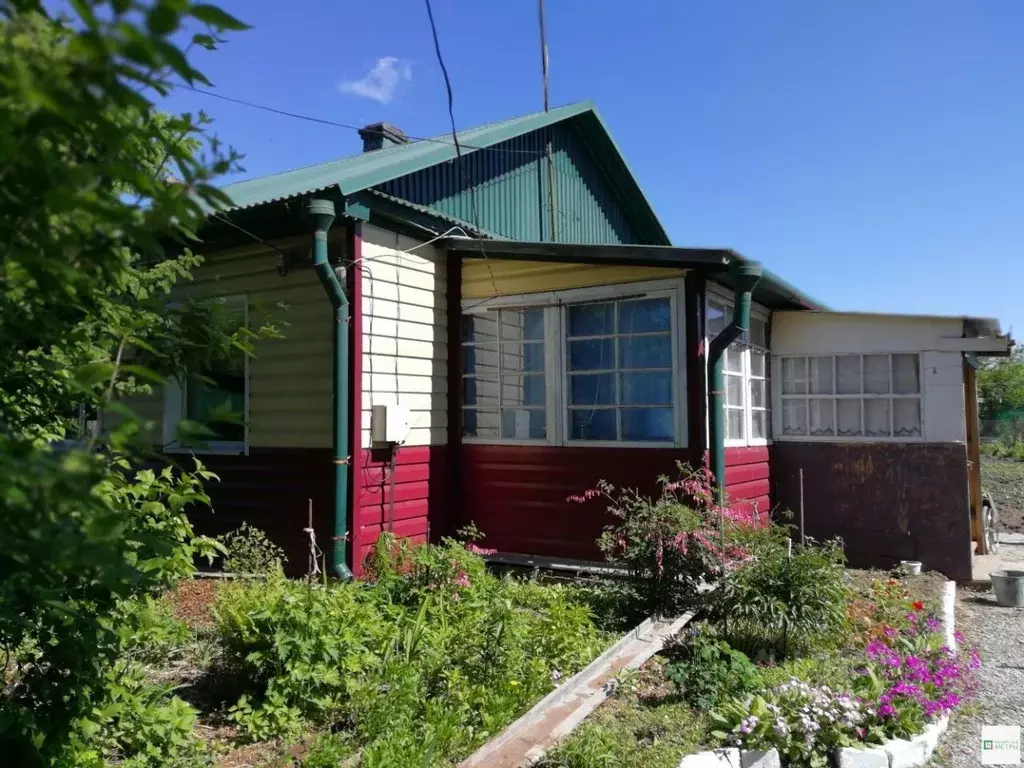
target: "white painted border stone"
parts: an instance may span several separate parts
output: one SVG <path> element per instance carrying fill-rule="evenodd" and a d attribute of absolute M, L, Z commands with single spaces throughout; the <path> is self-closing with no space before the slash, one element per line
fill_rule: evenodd
<path fill-rule="evenodd" d="M 955 651 L 957 648 L 955 637 L 955 615 L 956 585 L 956 581 L 948 581 L 943 585 L 942 606 L 942 617 L 945 634 L 946 645 Z"/>
<path fill-rule="evenodd" d="M 741 761 L 740 750 L 736 748 L 727 748 L 701 752 L 689 755 L 683 757 L 678 768 L 741 768 Z"/>

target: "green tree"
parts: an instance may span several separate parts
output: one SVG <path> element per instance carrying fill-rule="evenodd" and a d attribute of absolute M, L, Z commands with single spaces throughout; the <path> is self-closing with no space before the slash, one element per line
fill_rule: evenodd
<path fill-rule="evenodd" d="M 124 403 L 127 396 L 154 392 L 168 374 L 199 371 L 234 348 L 250 354 L 258 332 L 218 322 L 214 309 L 185 301 L 168 306 L 171 288 L 188 279 L 200 259 L 188 248 L 206 213 L 225 204 L 212 180 L 235 164 L 236 157 L 207 136 L 204 116 L 161 114 L 150 101 L 179 83 L 206 82 L 186 58 L 192 46 L 215 47 L 222 33 L 245 26 L 215 6 L 183 0 L 71 0 L 74 18 L 57 18 L 35 0 L 0 0 L 0 361 L 0 654 L 5 660 L 0 701 L 0 748 L 11 765 L 92 765 L 104 759 L 95 737 L 125 706 L 111 703 L 114 667 L 125 637 L 114 618 L 126 599 L 159 591 L 192 572 L 194 556 L 212 552 L 213 543 L 194 536 L 185 509 L 208 501 L 201 482 L 212 477 L 198 466 L 194 472 L 143 469 L 153 459 L 142 420 Z M 82 409 L 95 416 L 89 434 L 72 435 Z M 82 438 L 75 448 L 56 451 L 53 441 L 70 435 Z"/>
<path fill-rule="evenodd" d="M 1018 344 L 1014 347 L 1011 358 L 993 359 L 977 372 L 977 383 L 980 402 L 980 419 L 993 419 L 1008 411 L 1024 409 L 1024 345 Z"/>

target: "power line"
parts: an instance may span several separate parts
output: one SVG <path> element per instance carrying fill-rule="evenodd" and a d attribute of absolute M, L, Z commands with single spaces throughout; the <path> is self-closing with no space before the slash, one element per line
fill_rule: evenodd
<path fill-rule="evenodd" d="M 358 126 L 293 112 L 225 95 L 185 84 L 180 84 L 179 87 L 203 95 L 240 105 L 295 119 L 339 128 L 383 135 L 384 130 Z M 454 141 L 433 137 L 406 136 L 413 142 L 424 142 L 440 144 L 447 146 L 456 145 L 457 154 L 460 149 L 540 156 L 544 153 L 540 150 L 517 149 L 472 145 L 466 144 L 459 141 L 457 136 L 453 136 Z M 447 83 L 447 73 L 445 77 Z"/>

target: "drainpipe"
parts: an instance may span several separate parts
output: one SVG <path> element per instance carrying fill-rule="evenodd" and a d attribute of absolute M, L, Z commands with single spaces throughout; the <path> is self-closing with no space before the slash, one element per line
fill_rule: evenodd
<path fill-rule="evenodd" d="M 762 266 L 756 262 L 744 262 L 733 265 L 732 272 L 735 292 L 733 317 L 731 321 L 710 343 L 708 351 L 708 364 L 711 369 L 710 436 L 711 470 L 714 476 L 718 504 L 724 505 L 726 482 L 724 447 L 725 433 L 725 391 L 724 354 L 727 347 L 749 329 L 751 297 L 753 289 L 762 277 Z"/>
<path fill-rule="evenodd" d="M 328 259 L 327 234 L 335 218 L 335 207 L 333 201 L 322 199 L 311 199 L 305 209 L 314 225 L 313 254 L 314 268 L 334 308 L 333 341 L 333 412 L 334 488 L 334 534 L 332 544 L 331 565 L 335 575 L 344 580 L 351 578 L 352 573 L 345 557 L 345 545 L 347 530 L 347 495 L 349 451 L 346 418 L 348 399 L 348 316 L 349 304 L 342 285 Z"/>

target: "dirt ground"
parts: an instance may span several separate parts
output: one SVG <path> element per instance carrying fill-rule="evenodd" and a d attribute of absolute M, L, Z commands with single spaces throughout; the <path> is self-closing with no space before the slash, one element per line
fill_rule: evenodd
<path fill-rule="evenodd" d="M 1024 532 L 1024 462 L 1010 459 L 987 458 L 981 460 L 982 487 L 992 496 L 999 514 L 1001 531 Z"/>

